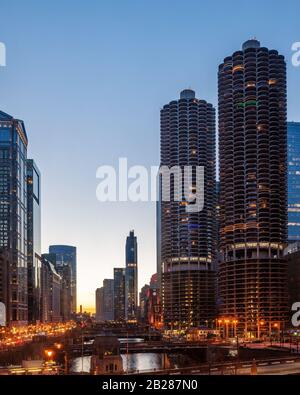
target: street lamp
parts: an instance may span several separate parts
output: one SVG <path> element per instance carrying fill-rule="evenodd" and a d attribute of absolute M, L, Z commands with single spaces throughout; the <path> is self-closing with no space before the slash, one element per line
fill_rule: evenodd
<path fill-rule="evenodd" d="M 48 361 L 46 362 L 50 363 L 53 362 L 54 351 L 49 349 L 48 349 L 44 351 L 46 357 Z"/>

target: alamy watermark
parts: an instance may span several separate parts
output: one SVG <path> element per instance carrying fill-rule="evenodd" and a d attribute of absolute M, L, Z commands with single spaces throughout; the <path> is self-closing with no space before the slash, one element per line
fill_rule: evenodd
<path fill-rule="evenodd" d="M 292 45 L 291 50 L 295 53 L 292 56 L 292 65 L 295 67 L 299 67 L 300 65 L 300 42 L 294 42 Z"/>
<path fill-rule="evenodd" d="M 145 166 L 137 165 L 128 168 L 128 163 L 127 158 L 119 158 L 118 172 L 113 166 L 99 166 L 96 172 L 96 176 L 100 181 L 97 187 L 96 192 L 97 199 L 101 202 L 123 202 L 127 201 L 136 202 L 146 202 L 150 201 L 155 202 L 160 199 L 165 202 L 175 201 L 180 203 L 185 206 L 186 212 L 199 212 L 203 210 L 204 204 L 204 166 L 175 166 L 171 167 L 165 166 L 151 166 L 149 171 Z"/>
<path fill-rule="evenodd" d="M 292 317 L 292 325 L 295 327 L 299 327 L 300 325 L 300 302 L 295 302 L 292 306 L 291 310 L 294 312 L 295 312 Z"/>
<path fill-rule="evenodd" d="M 5 67 L 6 65 L 6 47 L 4 43 L 0 42 L 0 67 Z"/>

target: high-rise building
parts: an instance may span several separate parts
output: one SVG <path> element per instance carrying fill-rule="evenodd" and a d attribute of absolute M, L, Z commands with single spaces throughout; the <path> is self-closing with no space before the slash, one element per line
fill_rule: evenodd
<path fill-rule="evenodd" d="M 103 284 L 103 317 L 104 321 L 113 321 L 114 319 L 114 280 L 112 279 L 104 279 Z"/>
<path fill-rule="evenodd" d="M 143 323 L 148 323 L 148 311 L 149 299 L 149 295 L 150 285 L 146 284 L 141 288 L 141 290 L 139 296 L 139 321 Z"/>
<path fill-rule="evenodd" d="M 288 294 L 289 298 L 288 306 L 290 312 L 294 303 L 300 302 L 300 240 L 290 244 L 284 251 L 288 264 Z"/>
<path fill-rule="evenodd" d="M 72 246 L 64 245 L 53 245 L 49 247 L 49 254 L 56 254 L 56 269 L 59 273 L 59 266 L 63 267 L 67 265 L 70 266 L 71 274 L 71 282 L 70 286 L 71 298 L 72 299 L 71 304 L 71 314 L 76 313 L 77 309 L 77 262 L 76 247 Z"/>
<path fill-rule="evenodd" d="M 242 49 L 225 58 L 223 63 L 219 67 L 218 79 L 219 93 L 219 146 L 220 168 L 220 245 L 222 257 L 219 281 L 221 304 L 221 314 L 228 326 L 230 321 L 238 324 L 238 329 L 246 336 L 259 336 L 271 332 L 274 328 L 283 327 L 287 311 L 287 267 L 283 252 L 287 239 L 287 195 L 286 191 L 287 171 L 287 125 L 286 66 L 284 58 L 277 51 L 261 47 L 259 42 L 254 39 L 244 43 Z"/>
<path fill-rule="evenodd" d="M 114 320 L 117 321 L 124 321 L 125 319 L 125 268 L 114 268 Z"/>
<path fill-rule="evenodd" d="M 62 320 L 61 311 L 61 292 L 63 284 L 62 283 L 62 279 L 55 269 L 54 264 L 49 261 L 42 255 L 41 276 L 41 322 L 58 322 Z"/>
<path fill-rule="evenodd" d="M 41 195 L 40 186 L 41 180 L 40 172 L 34 161 L 28 158 L 27 163 L 27 264 L 28 286 L 28 322 L 33 323 L 38 322 L 41 318 L 41 247 Z"/>
<path fill-rule="evenodd" d="M 296 241 L 300 241 L 300 122 L 288 122 L 288 241 L 291 242 Z"/>
<path fill-rule="evenodd" d="M 166 187 L 163 183 L 163 177 L 160 178 L 160 208 L 159 212 L 161 239 L 160 246 L 161 270 L 161 293 L 164 325 L 166 329 L 173 330 L 205 325 L 213 320 L 215 316 L 215 281 L 216 277 L 215 268 L 216 230 L 215 212 L 216 208 L 215 111 L 212 105 L 203 100 L 196 99 L 194 90 L 186 89 L 181 92 L 179 100 L 174 100 L 164 106 L 161 111 L 161 167 L 174 168 L 179 168 L 182 181 L 186 165 L 193 169 L 192 184 L 179 186 L 178 175 L 170 176 L 170 200 L 164 199 L 162 195 Z M 190 193 L 199 193 L 204 195 L 204 205 L 202 210 L 192 210 L 188 205 L 193 204 L 185 193 L 183 199 L 176 199 L 175 192 L 179 190 L 179 195 L 184 188 L 190 187 Z M 197 168 L 204 168 L 203 187 L 196 184 L 197 179 L 195 175 Z"/>
<path fill-rule="evenodd" d="M 26 324 L 28 320 L 27 269 L 27 187 L 26 170 L 27 148 L 28 141 L 25 128 L 23 121 L 15 119 L 12 116 L 0 111 L 0 219 L 1 224 L 0 231 L 0 248 L 6 250 L 9 255 L 10 264 L 8 276 L 9 280 L 8 288 L 9 298 L 6 308 L 7 308 L 8 323 L 12 325 L 19 325 Z"/>
<path fill-rule="evenodd" d="M 125 250 L 126 257 L 125 280 L 125 319 L 128 321 L 133 321 L 137 320 L 138 296 L 138 288 L 137 257 L 137 239 L 132 230 L 126 240 L 126 245 Z"/>
<path fill-rule="evenodd" d="M 95 317 L 96 322 L 100 322 L 104 320 L 103 317 L 103 287 L 99 288 L 97 288 L 95 292 L 95 304 L 96 308 Z"/>
<path fill-rule="evenodd" d="M 114 321 L 114 279 L 104 279 L 103 284 L 101 288 L 96 289 L 95 295 L 96 307 L 96 314 L 95 316 L 96 322 L 109 321 Z"/>

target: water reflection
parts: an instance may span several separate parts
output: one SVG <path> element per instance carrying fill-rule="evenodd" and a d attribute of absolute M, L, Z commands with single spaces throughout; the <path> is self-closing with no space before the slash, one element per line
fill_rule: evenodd
<path fill-rule="evenodd" d="M 82 359 L 81 357 L 75 358 L 73 359 L 71 364 L 70 371 L 72 373 L 82 373 L 80 372 L 88 373 L 90 372 L 91 358 L 91 356 L 84 356 Z"/>
<path fill-rule="evenodd" d="M 132 353 L 134 354 L 121 355 L 123 360 L 123 368 L 126 373 L 128 366 L 128 371 L 147 370 L 161 369 L 163 366 L 163 353 Z"/>
<path fill-rule="evenodd" d="M 122 355 L 123 367 L 124 371 L 127 371 L 127 365 L 128 367 L 128 371 L 147 370 L 161 369 L 163 366 L 163 354 L 157 353 L 133 353 L 135 354 Z M 91 356 L 86 356 L 82 358 L 80 357 L 73 359 L 71 366 L 70 371 L 74 373 L 82 373 L 80 372 L 88 373 L 90 372 Z"/>

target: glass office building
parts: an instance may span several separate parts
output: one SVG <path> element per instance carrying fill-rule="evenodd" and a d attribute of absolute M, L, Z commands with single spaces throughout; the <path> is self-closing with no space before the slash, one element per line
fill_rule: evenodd
<path fill-rule="evenodd" d="M 71 298 L 72 299 L 71 304 L 71 313 L 76 313 L 77 309 L 77 264 L 76 247 L 72 246 L 64 245 L 53 245 L 49 247 L 49 254 L 56 254 L 56 269 L 62 276 L 61 270 L 58 268 L 60 267 L 68 265 L 70 266 L 71 274 L 71 282 L 70 286 Z"/>
<path fill-rule="evenodd" d="M 134 236 L 134 231 L 130 231 L 130 233 L 126 240 L 126 257 L 125 280 L 125 317 L 127 321 L 133 321 L 137 320 L 138 294 L 138 288 L 137 265 L 137 239 L 135 235 Z"/>
<path fill-rule="evenodd" d="M 300 241 L 300 122 L 289 122 L 288 125 L 288 239 L 289 243 L 296 241 Z"/>
<path fill-rule="evenodd" d="M 31 323 L 35 323 L 41 319 L 41 209 L 40 172 L 34 161 L 28 158 L 27 163 L 27 244 L 28 288 L 28 321 Z"/>
<path fill-rule="evenodd" d="M 11 116 L 3 112 L 0 112 L 0 248 L 8 252 L 10 261 L 8 277 L 8 290 L 7 315 L 9 324 L 14 325 L 19 325 L 26 324 L 28 320 L 27 285 L 27 186 L 26 171 L 27 149 L 28 141 L 25 128 L 23 121 L 15 119 Z"/>
<path fill-rule="evenodd" d="M 121 321 L 125 320 L 125 268 L 114 268 L 114 320 L 117 321 Z"/>

